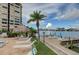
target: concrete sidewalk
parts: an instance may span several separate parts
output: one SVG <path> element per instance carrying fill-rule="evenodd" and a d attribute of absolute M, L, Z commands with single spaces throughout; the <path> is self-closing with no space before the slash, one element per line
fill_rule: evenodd
<path fill-rule="evenodd" d="M 32 55 L 32 50 L 28 52 L 27 55 Z"/>
<path fill-rule="evenodd" d="M 79 53 L 76 53 L 76 52 L 66 48 L 64 46 L 60 45 L 60 43 L 61 41 L 55 38 L 51 38 L 51 39 L 46 37 L 45 40 L 45 42 L 46 46 L 47 46 L 52 50 L 59 55 L 79 55 Z"/>

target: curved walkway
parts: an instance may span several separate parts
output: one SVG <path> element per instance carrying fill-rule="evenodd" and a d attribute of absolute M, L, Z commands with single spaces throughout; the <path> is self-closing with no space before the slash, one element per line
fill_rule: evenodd
<path fill-rule="evenodd" d="M 61 45 L 60 44 L 61 41 L 56 38 L 47 38 L 46 36 L 45 40 L 45 44 L 56 53 L 59 55 L 79 55 L 79 53 L 77 53 L 69 49 L 68 49 Z"/>

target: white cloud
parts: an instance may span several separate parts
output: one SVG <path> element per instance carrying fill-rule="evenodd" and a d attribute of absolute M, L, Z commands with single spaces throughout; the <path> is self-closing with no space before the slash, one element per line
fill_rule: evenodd
<path fill-rule="evenodd" d="M 52 28 L 52 24 L 50 23 L 49 22 L 46 26 L 47 29 L 51 29 Z"/>
<path fill-rule="evenodd" d="M 52 13 L 56 13 L 57 15 L 56 16 L 55 19 L 58 19 L 59 21 L 61 19 L 64 20 L 64 19 L 73 19 L 79 17 L 79 9 L 76 8 L 76 7 L 74 7 L 74 4 L 70 4 L 67 6 L 66 10 L 63 11 L 63 14 L 62 11 L 59 10 L 58 7 L 60 7 L 62 4 L 54 4 L 53 2 L 52 4 L 40 4 L 40 3 L 26 3 L 26 4 L 23 4 L 23 16 L 25 16 L 27 18 L 22 22 L 25 23 L 26 25 L 28 25 L 28 26 L 35 26 L 35 22 L 31 22 L 31 23 L 27 24 L 27 22 L 29 20 L 29 16 L 34 10 L 42 10 L 43 14 L 45 14 L 46 16 Z M 52 28 L 52 24 L 51 23 L 48 23 L 48 24 L 45 22 L 44 21 L 40 21 L 40 28 Z M 73 27 L 78 27 L 78 25 L 75 25 Z M 53 15 L 52 15 L 52 18 L 53 18 Z M 48 17 L 47 18 L 48 18 Z M 25 21 L 26 20 L 26 21 Z M 78 22 L 79 23 L 79 22 Z M 47 25 L 46 24 L 47 24 Z M 53 27 L 54 28 L 54 27 Z"/>
<path fill-rule="evenodd" d="M 47 3 L 43 4 L 37 3 L 39 4 L 35 3 L 25 3 L 27 4 L 23 4 L 23 16 L 25 16 L 27 18 L 24 20 L 28 21 L 30 17 L 28 16 L 35 10 L 42 10 L 43 14 L 47 15 L 46 16 L 52 12 L 53 13 L 54 12 L 58 12 L 57 8 L 59 5 L 61 4 L 55 4 Z M 45 28 L 46 23 L 43 22 L 45 21 L 40 21 L 40 26 L 41 28 Z M 35 24 L 35 22 L 32 22 L 28 24 L 24 21 L 22 22 L 27 24 L 25 25 L 31 26 Z M 57 7 L 56 7 L 56 6 L 57 6 Z"/>
<path fill-rule="evenodd" d="M 63 14 L 60 12 L 58 13 L 57 17 L 54 18 L 56 19 L 60 19 L 58 20 L 63 19 L 61 20 L 67 19 L 65 20 L 70 19 L 74 19 L 79 17 L 79 9 L 78 9 L 73 5 L 75 4 L 71 4 L 67 7 L 67 11 L 66 9 Z"/>
<path fill-rule="evenodd" d="M 46 15 L 52 13 L 57 13 L 57 17 L 56 15 L 55 19 L 60 19 L 58 20 L 63 19 L 71 19 L 79 17 L 79 9 L 78 9 L 73 5 L 75 4 L 69 4 L 65 11 L 64 12 L 63 14 L 62 11 L 61 11 L 57 8 L 61 6 L 64 4 L 60 4 L 50 3 L 44 3 L 46 4 L 42 3 L 25 3 L 27 4 L 23 4 L 23 15 L 25 15 L 28 21 L 29 17 L 29 15 L 35 10 L 42 10 L 42 12 Z"/>
<path fill-rule="evenodd" d="M 57 7 L 63 4 L 58 4 L 54 3 L 56 4 L 52 3 L 40 3 L 42 4 L 38 3 L 25 3 L 27 4 L 23 4 L 23 14 L 26 15 L 27 18 L 29 18 L 29 15 L 35 10 L 43 10 L 41 11 L 45 14 L 53 13 L 54 12 L 58 12 L 58 11 Z"/>
<path fill-rule="evenodd" d="M 79 23 L 75 23 L 77 24 L 73 24 L 72 27 L 73 28 L 79 29 Z"/>

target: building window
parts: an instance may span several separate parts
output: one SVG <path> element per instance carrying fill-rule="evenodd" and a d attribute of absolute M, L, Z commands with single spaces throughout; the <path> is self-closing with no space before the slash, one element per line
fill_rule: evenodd
<path fill-rule="evenodd" d="M 6 21 L 8 20 L 3 18 L 2 21 Z"/>
<path fill-rule="evenodd" d="M 17 26 L 14 27 L 17 28 Z"/>
<path fill-rule="evenodd" d="M 14 21 L 17 23 L 19 23 L 19 21 Z"/>
<path fill-rule="evenodd" d="M 13 6 L 15 5 L 11 4 L 9 5 Z"/>
<path fill-rule="evenodd" d="M 19 25 L 19 19 L 18 19 L 16 20 L 15 21 L 15 25 Z"/>
<path fill-rule="evenodd" d="M 13 20 L 10 20 L 10 22 L 13 22 Z"/>
<path fill-rule="evenodd" d="M 6 13 L 2 13 L 4 15 L 8 15 Z"/>
<path fill-rule="evenodd" d="M 1 26 L 4 27 L 8 27 L 6 26 Z"/>
<path fill-rule="evenodd" d="M 3 6 L 2 7 L 6 9 L 9 7 Z"/>
<path fill-rule="evenodd" d="M 9 23 L 12 25 L 13 25 L 13 23 Z"/>
<path fill-rule="evenodd" d="M 18 3 L 14 3 L 19 6 L 22 4 Z"/>
<path fill-rule="evenodd" d="M 19 20 L 16 20 L 14 21 L 19 23 Z"/>
<path fill-rule="evenodd" d="M 2 24 L 7 24 L 7 22 L 2 22 Z"/>
<path fill-rule="evenodd" d="M 20 13 L 20 12 L 15 10 L 15 12 Z"/>
<path fill-rule="evenodd" d="M 18 8 L 20 7 L 18 6 L 14 6 Z"/>
<path fill-rule="evenodd" d="M 10 20 L 10 24 L 13 25 L 13 20 Z"/>
<path fill-rule="evenodd" d="M 15 23 L 15 25 L 19 25 L 19 23 Z"/>

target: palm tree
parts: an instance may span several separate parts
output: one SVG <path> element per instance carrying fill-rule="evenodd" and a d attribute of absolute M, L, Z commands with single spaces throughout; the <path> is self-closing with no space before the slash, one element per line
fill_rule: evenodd
<path fill-rule="evenodd" d="M 35 29 L 31 27 L 31 29 L 30 27 L 28 32 L 31 37 L 35 37 L 36 33 L 36 30 Z"/>
<path fill-rule="evenodd" d="M 42 11 L 34 11 L 30 16 L 30 18 L 28 22 L 28 23 L 31 22 L 36 22 L 37 29 L 38 35 L 39 40 L 40 39 L 39 26 L 39 21 L 44 20 L 45 15 L 40 12 Z"/>

